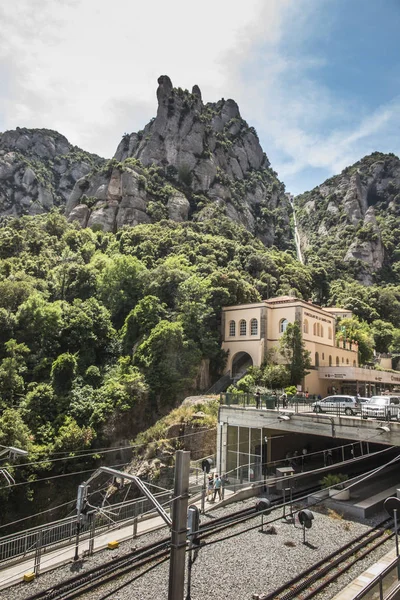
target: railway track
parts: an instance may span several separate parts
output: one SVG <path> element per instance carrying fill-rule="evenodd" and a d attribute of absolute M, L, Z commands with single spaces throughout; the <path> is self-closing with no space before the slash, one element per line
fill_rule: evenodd
<path fill-rule="evenodd" d="M 157 542 L 132 551 L 121 557 L 116 558 L 104 565 L 97 566 L 83 573 L 30 596 L 26 600 L 70 600 L 81 597 L 99 587 L 117 579 L 125 574 L 130 573 L 157 561 L 161 562 L 169 556 L 170 548 L 170 537 L 168 536 Z M 214 519 L 209 523 L 201 525 L 201 529 L 205 530 L 204 536 L 208 536 L 223 528 L 231 526 L 232 522 L 255 513 L 255 508 L 239 510 L 230 515 Z"/>
<path fill-rule="evenodd" d="M 134 550 L 103 565 L 97 566 L 87 571 L 26 598 L 26 600 L 70 600 L 83 597 L 90 592 L 102 586 L 115 581 L 128 573 L 132 574 L 149 565 L 156 566 L 168 559 L 170 550 L 170 537 L 168 536 L 156 542 Z M 328 557 L 269 595 L 262 596 L 262 600 L 290 600 L 296 598 L 303 600 L 310 598 L 350 567 L 364 555 L 358 554 L 357 558 L 351 562 L 351 556 L 357 553 L 366 552 L 365 548 L 367 544 L 370 552 L 389 538 L 384 532 L 384 525 L 391 521 L 387 520 L 366 534 L 360 536 L 337 552 Z M 226 529 L 244 522 L 248 519 L 259 514 L 254 506 L 209 521 L 200 525 L 198 538 L 202 541 Z M 332 577 L 331 571 L 336 563 L 339 570 L 337 577 Z M 282 500 L 276 500 L 271 506 L 279 505 Z M 349 558 L 345 562 L 346 552 Z M 323 573 L 317 578 L 317 572 Z M 318 587 L 317 591 L 310 592 Z M 324 578 L 321 584 L 321 577 Z"/>
<path fill-rule="evenodd" d="M 387 519 L 369 531 L 361 535 L 301 573 L 271 593 L 260 596 L 258 600 L 310 600 L 315 597 L 325 588 L 336 580 L 354 565 L 392 537 L 394 533 L 387 534 L 387 527 L 393 524 L 392 519 Z"/>

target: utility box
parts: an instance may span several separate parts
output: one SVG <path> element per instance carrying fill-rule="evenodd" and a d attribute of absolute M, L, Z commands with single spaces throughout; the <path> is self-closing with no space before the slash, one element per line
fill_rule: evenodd
<path fill-rule="evenodd" d="M 119 547 L 119 542 L 117 541 L 111 541 L 112 542 L 109 542 L 107 547 L 109 548 L 107 549 L 115 549 Z"/>
<path fill-rule="evenodd" d="M 291 467 L 282 467 L 276 469 L 276 478 L 286 478 L 276 482 L 276 489 L 281 491 L 284 489 L 292 487 L 293 483 L 290 479 L 294 473 L 294 469 Z"/>
<path fill-rule="evenodd" d="M 24 582 L 30 582 L 34 580 L 35 578 L 35 573 L 33 572 L 29 572 L 24 574 L 23 579 Z"/>

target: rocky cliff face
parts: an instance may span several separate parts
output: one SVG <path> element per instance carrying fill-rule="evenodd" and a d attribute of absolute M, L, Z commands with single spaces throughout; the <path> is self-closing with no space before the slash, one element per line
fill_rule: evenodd
<path fill-rule="evenodd" d="M 397 249 L 400 238 L 397 233 L 400 225 L 400 159 L 392 154 L 383 154 L 375 152 L 348 168 L 339 175 L 331 178 L 310 192 L 303 194 L 295 199 L 296 211 L 303 254 L 310 263 L 327 262 L 331 269 L 331 277 L 340 276 L 339 269 L 345 270 L 367 285 L 383 278 L 389 280 L 396 273 L 400 273 L 400 264 Z"/>
<path fill-rule="evenodd" d="M 281 248 L 292 244 L 289 224 L 290 206 L 284 192 L 284 186 L 278 179 L 260 145 L 256 132 L 241 118 L 237 104 L 232 100 L 221 100 L 216 103 L 203 104 L 200 89 L 195 85 L 191 91 L 175 89 L 167 76 L 161 76 L 157 90 L 158 106 L 157 115 L 142 131 L 124 136 L 113 159 L 95 173 L 90 174 L 78 180 L 65 208 L 70 220 L 78 220 L 82 226 L 95 226 L 111 232 L 123 226 L 154 222 L 167 218 L 177 221 L 200 220 L 223 214 L 243 225 L 268 245 L 275 243 Z"/>
<path fill-rule="evenodd" d="M 101 165 L 105 160 L 83 151 L 71 145 L 65 137 L 51 130 L 27 129 L 18 128 L 14 131 L 8 131 L 0 135 L 0 216 L 14 215 L 18 216 L 26 214 L 33 215 L 49 211 L 53 206 L 62 205 L 67 201 L 76 182 L 88 173 L 97 165 Z"/>

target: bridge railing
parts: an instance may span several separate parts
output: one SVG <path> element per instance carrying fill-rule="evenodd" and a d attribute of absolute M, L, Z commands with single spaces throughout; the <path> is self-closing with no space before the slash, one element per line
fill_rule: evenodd
<path fill-rule="evenodd" d="M 296 412 L 309 412 L 312 408 L 312 403 L 318 399 L 315 396 L 307 398 L 299 395 L 289 396 L 284 400 L 280 395 L 272 394 L 260 394 L 259 408 L 274 409 L 276 408 L 280 410 L 287 408 L 294 410 Z M 232 405 L 241 406 L 245 408 L 250 407 L 257 407 L 257 400 L 255 395 L 251 393 L 237 393 L 228 392 L 220 394 L 220 404 L 231 406 Z"/>
<path fill-rule="evenodd" d="M 0 567 L 6 561 L 27 555 L 36 551 L 37 547 L 54 547 L 64 544 L 75 539 L 77 524 L 76 516 L 74 515 L 43 526 L 36 527 L 0 538 Z M 148 498 L 141 497 L 137 499 L 105 506 L 103 511 L 95 514 L 95 530 L 100 531 L 115 527 L 115 523 L 126 524 L 136 518 L 140 518 L 154 508 Z M 160 504 L 168 503 L 173 495 L 172 491 L 167 490 L 154 494 Z M 81 523 L 80 530 L 82 538 L 89 536 L 90 523 Z M 199 492 L 200 486 L 194 482 L 190 487 L 191 494 Z"/>
<path fill-rule="evenodd" d="M 400 557 L 396 557 L 387 567 L 372 580 L 368 584 L 363 590 L 353 597 L 353 600 L 386 600 L 398 598 L 399 587 Z"/>

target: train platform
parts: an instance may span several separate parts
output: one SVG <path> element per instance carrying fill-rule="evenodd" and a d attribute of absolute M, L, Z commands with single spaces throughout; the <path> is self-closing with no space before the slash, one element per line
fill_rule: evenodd
<path fill-rule="evenodd" d="M 375 476 L 372 485 L 369 479 L 367 479 L 363 476 L 358 477 L 359 481 L 353 481 L 351 486 L 348 491 L 348 497 L 338 492 L 336 494 L 334 489 L 328 498 L 328 491 L 324 490 L 311 494 L 308 498 L 309 505 L 313 505 L 323 500 L 325 506 L 332 509 L 349 518 L 360 519 L 364 520 L 383 510 L 384 501 L 389 497 L 396 496 L 400 487 L 400 477 L 397 462 Z M 346 481 L 343 486 L 346 487 Z"/>
<path fill-rule="evenodd" d="M 334 600 L 353 600 L 363 595 L 362 592 L 365 591 L 365 599 L 380 598 L 380 586 L 385 598 L 393 597 L 400 598 L 400 593 L 396 591 L 396 597 L 389 592 L 394 592 L 398 586 L 397 569 L 397 565 L 390 569 L 390 566 L 396 558 L 396 550 L 393 549 L 378 561 L 366 569 L 363 573 L 358 576 L 349 584 L 331 599 Z M 365 589 L 373 583 L 373 589 L 368 591 Z M 381 578 L 381 584 L 379 581 Z"/>
<path fill-rule="evenodd" d="M 144 520 L 138 519 L 136 531 L 132 522 L 125 526 L 122 524 L 116 528 L 97 535 L 94 539 L 94 553 L 107 548 L 109 543 L 114 541 L 121 542 L 130 540 L 132 541 L 138 537 L 150 532 L 166 527 L 166 524 L 160 516 L 155 516 Z M 9 566 L 5 565 L 0 570 L 0 590 L 6 588 L 23 581 L 24 574 L 33 573 L 35 566 L 35 554 Z M 75 543 L 46 552 L 43 549 L 40 564 L 40 572 L 44 572 L 49 571 L 74 560 L 75 552 Z M 225 489 L 224 494 L 224 499 L 220 501 L 210 502 L 206 502 L 205 507 L 206 512 L 211 511 L 230 502 L 234 493 L 229 490 Z M 89 551 L 89 538 L 79 541 L 79 560 L 88 555 Z M 189 504 L 194 504 L 200 508 L 201 506 L 201 499 L 197 498 L 194 502 L 189 500 Z"/>

